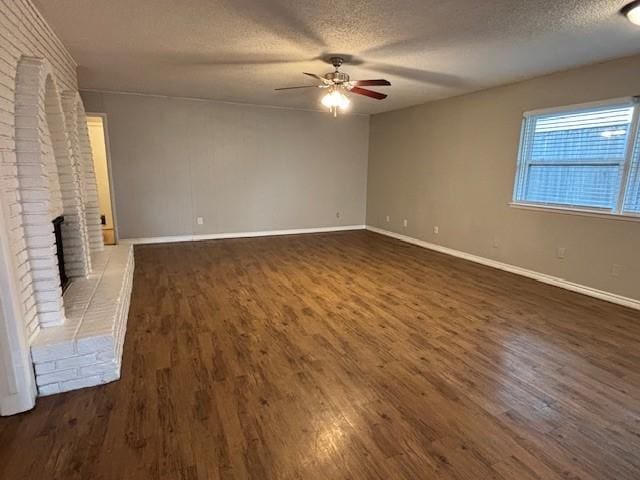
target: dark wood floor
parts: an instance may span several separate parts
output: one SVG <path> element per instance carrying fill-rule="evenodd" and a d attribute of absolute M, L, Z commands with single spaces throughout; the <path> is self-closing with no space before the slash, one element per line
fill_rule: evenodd
<path fill-rule="evenodd" d="M 135 281 L 121 380 L 109 385 L 40 399 L 34 412 L 0 420 L 0 478 L 109 480 L 140 479 L 506 479 L 639 479 L 640 470 L 640 313 L 366 232 L 346 233 L 216 241 L 137 247 Z"/>

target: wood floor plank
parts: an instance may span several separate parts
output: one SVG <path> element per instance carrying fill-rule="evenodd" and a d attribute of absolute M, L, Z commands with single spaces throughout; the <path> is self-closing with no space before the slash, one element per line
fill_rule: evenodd
<path fill-rule="evenodd" d="M 620 480 L 640 478 L 640 313 L 625 308 L 363 231 L 325 234 L 139 246 L 121 380 L 108 385 L 40 399 L 34 411 L 0 420 L 0 479 L 249 479 L 344 480 L 397 479 L 543 479 Z"/>

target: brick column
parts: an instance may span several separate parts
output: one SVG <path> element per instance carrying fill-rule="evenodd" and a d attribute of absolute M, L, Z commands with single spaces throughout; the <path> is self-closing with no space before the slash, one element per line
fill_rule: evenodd
<path fill-rule="evenodd" d="M 42 59 L 22 57 L 17 68 L 15 101 L 16 152 L 20 199 L 27 254 L 33 281 L 33 288 L 39 326 L 46 326 L 64 323 L 64 310 L 59 277 L 52 220 L 57 213 L 53 207 L 51 190 L 56 184 L 50 177 L 50 172 L 58 170 L 51 153 L 52 149 L 46 120 L 45 99 L 47 87 L 47 79 L 51 77 L 50 68 Z"/>
<path fill-rule="evenodd" d="M 30 267 L 27 247 L 24 233 L 21 198 L 19 188 L 17 160 L 15 149 L 15 143 L 10 150 L 0 151 L 0 165 L 2 169 L 1 183 L 2 189 L 2 200 L 6 209 L 6 214 L 5 218 L 7 223 L 9 247 L 14 261 L 15 275 L 18 280 L 18 285 L 20 300 L 22 304 L 24 317 L 23 319 L 29 341 L 39 332 L 40 326 L 38 322 L 32 274 Z M 15 136 L 14 128 L 11 128 L 11 135 Z M 4 138 L 13 138 L 8 136 Z"/>
<path fill-rule="evenodd" d="M 78 96 L 77 109 L 77 114 L 78 136 L 81 158 L 81 162 L 84 167 L 84 196 L 89 240 L 92 253 L 103 250 L 104 246 L 96 177 L 85 112 L 80 98 Z"/>
<path fill-rule="evenodd" d="M 68 148 L 69 156 L 62 163 L 58 161 L 58 169 L 65 210 L 64 214 L 65 218 L 63 229 L 65 252 L 65 264 L 68 274 L 71 278 L 86 277 L 91 271 L 90 247 L 85 206 L 83 195 L 84 186 L 81 166 L 82 160 L 78 135 L 78 120 L 77 111 L 78 93 L 67 91 L 62 93 L 62 107 L 64 114 L 66 131 L 69 144 Z"/>

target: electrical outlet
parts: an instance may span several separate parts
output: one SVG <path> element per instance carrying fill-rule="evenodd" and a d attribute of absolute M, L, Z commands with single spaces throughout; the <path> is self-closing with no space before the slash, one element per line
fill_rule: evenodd
<path fill-rule="evenodd" d="M 494 237 L 493 244 L 492 243 L 493 248 L 499 248 L 500 244 L 499 239 L 496 237 Z"/>
<path fill-rule="evenodd" d="M 611 268 L 611 272 L 610 273 L 612 277 L 619 277 L 623 268 L 622 265 L 617 264 L 613 264 Z"/>
<path fill-rule="evenodd" d="M 439 226 L 434 226 L 433 229 L 433 233 L 435 234 L 439 234 Z"/>
<path fill-rule="evenodd" d="M 386 222 L 389 223 L 390 221 L 390 217 L 388 214 L 386 217 Z"/>
<path fill-rule="evenodd" d="M 566 248 L 564 247 L 557 247 L 556 257 L 559 259 L 564 259 L 566 255 Z"/>
<path fill-rule="evenodd" d="M 403 226 L 406 227 L 408 226 L 408 221 L 409 220 L 405 219 L 403 221 Z"/>
<path fill-rule="evenodd" d="M 341 212 L 336 212 L 336 218 L 339 219 L 341 214 L 339 213 Z"/>
<path fill-rule="evenodd" d="M 199 225 L 203 225 L 204 223 L 204 218 L 200 216 L 196 218 L 196 223 Z"/>

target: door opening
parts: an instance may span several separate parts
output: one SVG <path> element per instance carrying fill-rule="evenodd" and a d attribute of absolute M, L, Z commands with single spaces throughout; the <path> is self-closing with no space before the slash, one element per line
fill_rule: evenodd
<path fill-rule="evenodd" d="M 87 121 L 96 177 L 100 210 L 102 221 L 103 236 L 105 245 L 115 245 L 117 242 L 117 231 L 115 223 L 111 184 L 109 152 L 106 128 L 106 119 L 104 115 L 94 114 L 87 114 Z"/>

